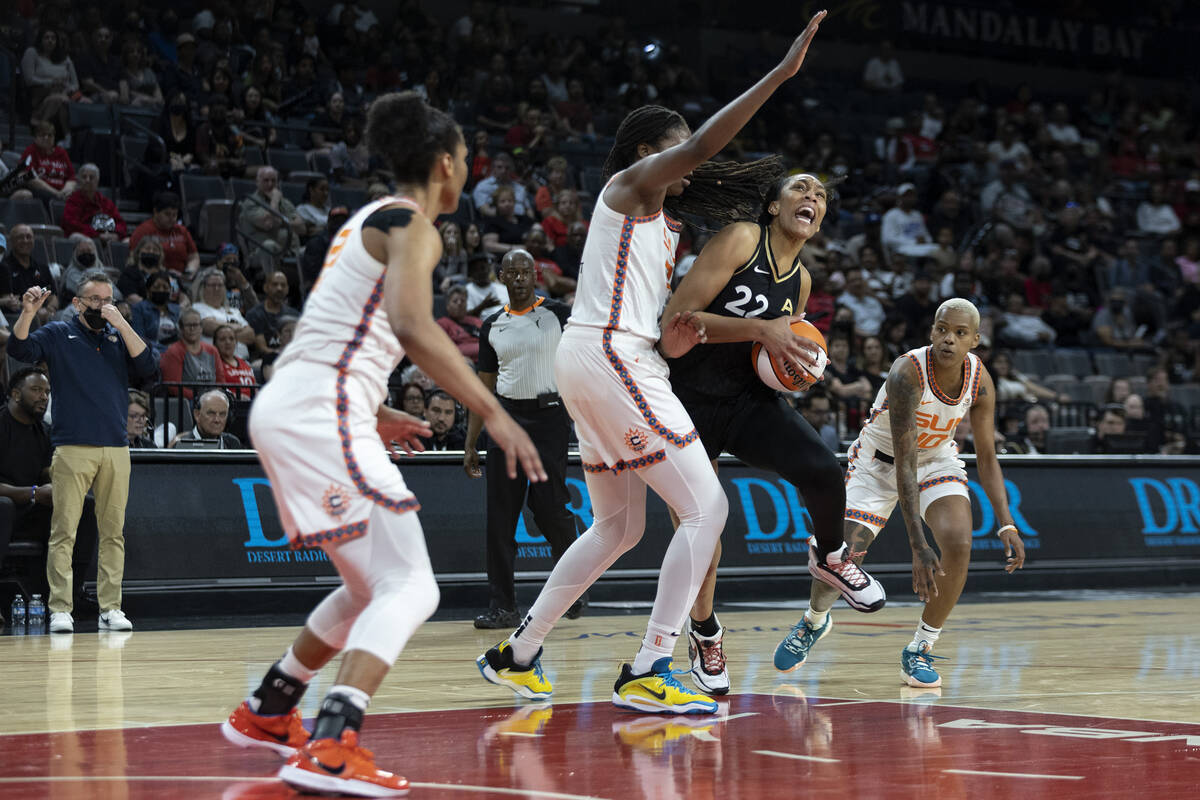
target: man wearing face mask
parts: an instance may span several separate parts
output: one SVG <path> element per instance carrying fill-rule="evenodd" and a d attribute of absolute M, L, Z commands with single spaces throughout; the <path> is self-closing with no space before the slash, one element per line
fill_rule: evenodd
<path fill-rule="evenodd" d="M 86 493 L 93 490 L 99 525 L 98 595 L 100 610 L 99 630 L 126 631 L 133 627 L 121 610 L 121 587 L 124 563 L 123 525 L 129 487 L 130 463 L 126 431 L 129 373 L 145 380 L 156 373 L 151 351 L 113 304 L 113 285 L 106 273 L 98 270 L 86 274 L 73 301 L 79 315 L 70 321 L 51 322 L 30 333 L 33 317 L 52 294 L 49 289 L 34 285 L 22 294 L 20 314 L 7 347 L 10 355 L 27 363 L 47 362 L 53 387 L 52 415 L 55 422 L 50 441 L 57 448 L 50 467 L 54 496 L 46 574 L 50 587 L 51 633 L 73 632 L 71 556 Z"/>
<path fill-rule="evenodd" d="M 147 297 L 148 284 L 159 272 L 162 268 L 163 255 L 161 247 L 155 239 L 145 239 L 134 250 L 118 278 L 117 289 L 132 303 L 136 304 Z M 178 284 L 174 274 L 170 272 L 172 287 L 172 299 L 176 299 L 178 292 Z"/>
<path fill-rule="evenodd" d="M 15 312 L 21 309 L 21 297 L 28 288 L 35 286 L 51 286 L 53 281 L 49 268 L 34 253 L 35 238 L 31 226 L 24 224 L 13 225 L 8 235 L 9 250 L 0 263 L 0 307 L 6 312 Z"/>

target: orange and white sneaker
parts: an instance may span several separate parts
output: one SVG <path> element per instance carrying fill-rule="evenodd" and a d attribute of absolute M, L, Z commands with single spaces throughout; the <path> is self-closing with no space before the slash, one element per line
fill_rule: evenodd
<path fill-rule="evenodd" d="M 287 714 L 266 716 L 253 712 L 244 700 L 221 726 L 222 735 L 230 742 L 241 747 L 260 747 L 270 749 L 285 757 L 291 756 L 309 740 L 310 734 L 303 726 L 299 709 L 294 709 Z"/>
<path fill-rule="evenodd" d="M 358 746 L 358 732 L 348 729 L 342 732 L 340 740 L 326 738 L 310 741 L 295 753 L 279 771 L 278 777 L 288 785 L 303 792 L 331 793 L 359 797 L 397 797 L 407 795 L 410 785 L 406 778 L 378 769 L 371 751 Z"/>

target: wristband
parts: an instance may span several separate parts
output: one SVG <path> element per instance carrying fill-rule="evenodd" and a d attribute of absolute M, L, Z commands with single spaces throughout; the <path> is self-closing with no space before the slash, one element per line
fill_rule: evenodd
<path fill-rule="evenodd" d="M 1014 532 L 1020 534 L 1016 526 L 1012 524 L 1006 524 L 997 530 L 997 536 L 999 536 L 1003 533 L 1008 530 L 1012 530 Z"/>
<path fill-rule="evenodd" d="M 36 503 L 36 494 L 38 487 L 36 484 L 31 487 L 31 493 L 30 500 L 31 504 Z"/>

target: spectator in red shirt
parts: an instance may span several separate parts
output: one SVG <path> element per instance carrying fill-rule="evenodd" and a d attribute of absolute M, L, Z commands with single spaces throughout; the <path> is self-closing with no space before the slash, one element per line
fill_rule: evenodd
<path fill-rule="evenodd" d="M 534 200 L 535 209 L 539 218 L 545 218 L 548 213 L 552 213 L 556 198 L 561 191 L 567 188 L 567 179 L 569 166 L 567 161 L 564 157 L 556 155 L 548 159 L 546 163 L 546 184 L 538 188 Z"/>
<path fill-rule="evenodd" d="M 560 247 L 566 244 L 568 232 L 571 225 L 576 222 L 583 222 L 586 227 L 587 222 L 580 210 L 580 206 L 576 189 L 564 188 L 555 195 L 554 205 L 543 218 L 542 226 L 553 247 Z"/>
<path fill-rule="evenodd" d="M 152 217 L 139 225 L 134 231 L 130 239 L 131 248 L 136 249 L 139 242 L 146 236 L 151 236 L 159 242 L 163 250 L 163 266 L 168 269 L 187 278 L 193 277 L 199 266 L 199 254 L 196 244 L 187 229 L 178 221 L 180 204 L 179 196 L 171 192 L 161 192 L 154 196 Z"/>
<path fill-rule="evenodd" d="M 115 203 L 98 191 L 100 173 L 96 164 L 88 163 L 80 167 L 77 174 L 79 188 L 67 198 L 61 223 L 65 233 L 72 239 L 100 239 L 107 242 L 128 239 L 127 227 Z"/>
<path fill-rule="evenodd" d="M 21 156 L 21 163 L 28 163 L 35 177 L 27 186 L 36 196 L 46 199 L 67 199 L 76 189 L 75 172 L 68 153 L 64 148 L 55 144 L 55 129 L 52 123 L 40 120 L 33 127 L 35 138 L 34 144 L 29 145 Z"/>
<path fill-rule="evenodd" d="M 467 315 L 467 292 L 464 287 L 456 285 L 450 288 L 446 295 L 446 314 L 435 321 L 446 332 L 462 354 L 473 362 L 478 358 L 480 329 L 482 324 L 481 319 Z"/>
<path fill-rule="evenodd" d="M 226 324 L 217 326 L 213 336 L 215 346 L 219 354 L 217 377 L 219 383 L 244 387 L 253 387 L 257 384 L 253 367 L 245 360 L 236 355 L 237 339 L 235 329 L 231 326 Z M 231 390 L 240 399 L 252 400 L 253 394 L 248 388 L 239 390 Z"/>
<path fill-rule="evenodd" d="M 474 135 L 472 152 L 470 162 L 470 174 L 467 186 L 472 188 L 480 181 L 491 175 L 492 159 L 488 151 L 488 134 L 486 130 L 480 128 Z"/>
<path fill-rule="evenodd" d="M 562 268 L 552 259 L 552 251 L 545 232 L 540 225 L 534 224 L 524 237 L 524 248 L 528 255 L 532 256 L 536 272 L 537 288 L 556 298 L 560 298 L 573 292 L 576 287 L 576 281 L 564 276 Z"/>
<path fill-rule="evenodd" d="M 595 138 L 592 110 L 586 98 L 583 82 L 578 79 L 572 79 L 568 84 L 568 100 L 557 103 L 555 109 L 563 124 L 569 138 L 575 140 L 582 138 L 590 140 Z"/>
<path fill-rule="evenodd" d="M 218 381 L 221 357 L 216 348 L 203 340 L 200 314 L 190 307 L 179 314 L 179 339 L 168 347 L 161 357 L 159 363 L 164 383 L 212 384 Z M 192 398 L 193 388 L 170 387 L 171 394 Z"/>

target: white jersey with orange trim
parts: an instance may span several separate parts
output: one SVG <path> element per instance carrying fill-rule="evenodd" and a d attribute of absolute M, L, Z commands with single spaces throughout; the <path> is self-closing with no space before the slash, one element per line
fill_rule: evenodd
<path fill-rule="evenodd" d="M 663 210 L 646 217 L 628 216 L 615 211 L 605 203 L 603 189 L 597 198 L 582 256 L 577 288 L 568 326 L 583 326 L 631 333 L 652 343 L 660 338 L 660 318 L 668 298 L 681 225 L 667 217 Z"/>
<path fill-rule="evenodd" d="M 350 219 L 333 240 L 323 272 L 308 298 L 294 337 L 276 363 L 276 373 L 257 395 L 250 414 L 250 433 L 270 482 L 282 524 L 294 546 L 331 546 L 366 535 L 370 516 L 378 508 L 397 513 L 415 510 L 420 506 L 397 470 L 376 430 L 376 415 L 387 394 L 387 380 L 405 352 L 390 326 L 383 304 L 386 265 L 373 258 L 362 245 L 363 220 L 384 206 L 400 204 L 422 211 L 413 200 L 392 197 L 368 204 Z"/>
<path fill-rule="evenodd" d="M 978 392 L 983 365 L 976 355 L 968 353 L 963 363 L 964 377 L 962 388 L 957 398 L 949 398 L 937 385 L 930 347 L 926 346 L 905 353 L 917 371 L 921 399 L 916 411 L 918 465 L 940 459 L 957 457 L 957 447 L 954 441 L 955 429 L 974 403 Z M 895 451 L 891 433 L 886 386 L 881 387 L 874 402 L 867 422 L 863 427 L 856 442 L 891 456 Z"/>
<path fill-rule="evenodd" d="M 299 361 L 327 365 L 345 374 L 353 362 L 353 377 L 360 409 L 369 409 L 372 416 L 387 397 L 387 380 L 404 355 L 403 348 L 392 330 L 382 303 L 386 266 L 368 253 L 362 241 L 362 226 L 367 217 L 384 206 L 403 204 L 421 213 L 420 207 L 408 198 L 387 197 L 366 205 L 346 222 L 331 243 L 323 269 L 306 302 L 292 341 L 275 363 L 277 370 Z"/>

